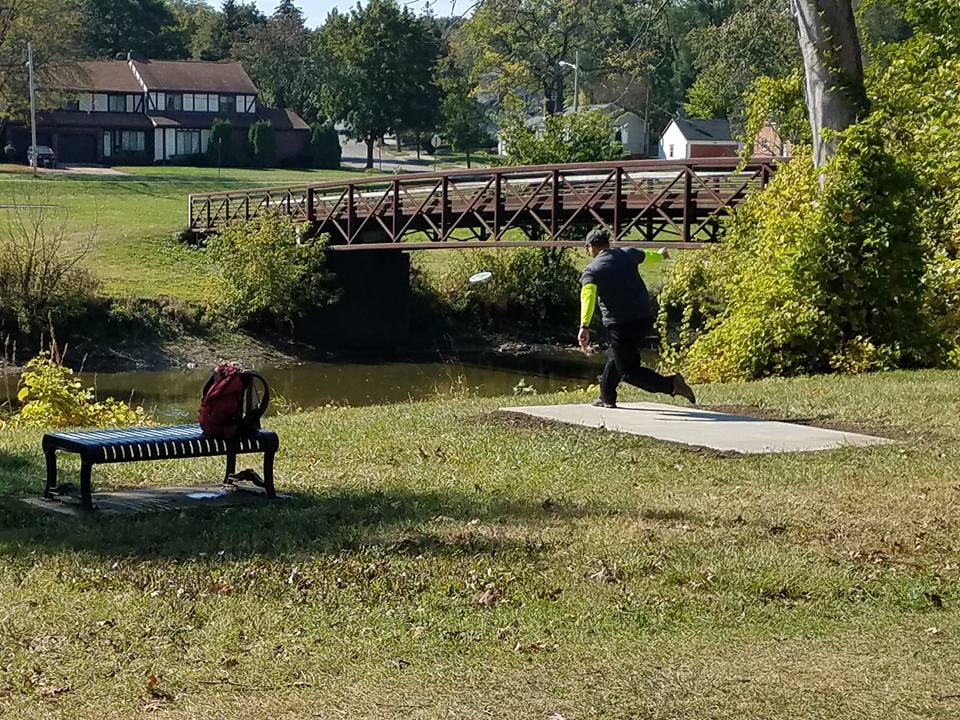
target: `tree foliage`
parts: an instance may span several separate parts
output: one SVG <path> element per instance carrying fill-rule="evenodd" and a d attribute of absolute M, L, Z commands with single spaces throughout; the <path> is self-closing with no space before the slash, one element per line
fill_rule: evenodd
<path fill-rule="evenodd" d="M 606 114 L 597 108 L 578 112 L 544 117 L 542 129 L 530 126 L 521 114 L 508 117 L 501 131 L 510 165 L 519 165 L 586 162 L 623 159 L 624 153 L 623 145 L 616 137 L 616 132 Z"/>
<path fill-rule="evenodd" d="M 443 136 L 456 151 L 467 153 L 468 168 L 470 163 L 470 152 L 490 142 L 490 136 L 487 130 L 487 119 L 485 110 L 471 93 L 471 86 L 467 78 L 462 74 L 453 70 L 440 77 L 438 81 L 443 93 L 443 98 L 440 110 L 441 116 L 440 129 Z"/>
<path fill-rule="evenodd" d="M 232 48 L 233 57 L 240 60 L 258 88 L 260 100 L 270 107 L 290 108 L 307 119 L 315 119 L 314 89 L 320 82 L 319 73 L 315 59 L 311 52 L 311 32 L 305 27 L 302 15 L 297 8 L 285 8 L 281 5 L 273 16 L 265 22 L 254 24 L 247 29 L 245 38 L 235 42 Z"/>
<path fill-rule="evenodd" d="M 429 24 L 392 0 L 371 0 L 367 6 L 355 9 L 348 16 L 333 11 L 318 35 L 318 47 L 327 69 L 320 91 L 321 108 L 331 120 L 344 123 L 353 137 L 367 142 L 367 167 L 373 167 L 373 145 L 375 140 L 388 132 L 417 126 L 419 116 L 431 109 L 430 102 L 439 103 L 439 94 L 432 80 L 434 66 L 440 51 L 439 41 Z"/>
<path fill-rule="evenodd" d="M 287 216 L 267 215 L 250 222 L 231 225 L 210 240 L 208 248 L 220 271 L 217 279 L 209 289 L 211 304 L 224 316 L 240 325 L 289 324 L 309 311 L 335 301 L 337 294 L 334 278 L 326 269 L 324 246 L 316 242 L 301 243 L 298 227 Z"/>
<path fill-rule="evenodd" d="M 866 50 L 873 60 L 866 70 L 871 112 L 846 130 L 834 133 L 836 155 L 815 168 L 808 148 L 780 169 L 767 191 L 750 199 L 735 215 L 724 242 L 716 249 L 679 261 L 661 296 L 661 328 L 671 341 L 665 351 L 700 380 L 746 379 L 772 374 L 865 370 L 960 361 L 960 152 L 955 145 L 960 125 L 960 8 L 950 0 L 893 0 L 912 29 L 907 39 L 877 40 Z"/>
<path fill-rule="evenodd" d="M 160 59 L 176 59 L 189 57 L 189 42 L 172 9 L 164 0 L 86 0 L 86 15 L 84 45 L 88 54 L 108 58 L 122 56 L 131 51 L 139 56 Z"/>
<path fill-rule="evenodd" d="M 260 120 L 251 125 L 248 132 L 248 139 L 254 162 L 258 167 L 268 167 L 273 164 L 276 158 L 276 142 L 272 123 L 268 120 Z"/>
<path fill-rule="evenodd" d="M 327 123 L 313 125 L 311 132 L 310 147 L 311 163 L 313 167 L 325 169 L 339 169 L 342 152 L 337 131 L 331 124 Z"/>
<path fill-rule="evenodd" d="M 740 117 L 743 107 L 743 97 L 758 76 L 781 77 L 800 67 L 800 56 L 796 38 L 796 29 L 789 11 L 788 0 L 747 0 L 744 4 L 718 25 L 708 25 L 691 30 L 688 41 L 692 51 L 696 78 L 687 92 L 686 111 L 691 117 L 708 118 Z"/>
<path fill-rule="evenodd" d="M 77 58 L 81 52 L 81 41 L 84 30 L 83 0 L 0 0 L 0 123 L 9 119 L 24 119 L 29 108 L 28 87 L 28 74 L 25 65 L 27 57 L 27 42 L 32 42 L 37 84 L 42 87 L 58 73 L 63 61 Z"/>

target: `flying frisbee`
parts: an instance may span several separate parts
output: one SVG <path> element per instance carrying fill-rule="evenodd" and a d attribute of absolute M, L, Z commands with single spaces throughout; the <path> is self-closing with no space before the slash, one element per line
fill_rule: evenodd
<path fill-rule="evenodd" d="M 474 274 L 469 277 L 468 280 L 469 283 L 474 284 L 484 283 L 492 278 L 492 272 L 488 271 L 482 271 Z"/>

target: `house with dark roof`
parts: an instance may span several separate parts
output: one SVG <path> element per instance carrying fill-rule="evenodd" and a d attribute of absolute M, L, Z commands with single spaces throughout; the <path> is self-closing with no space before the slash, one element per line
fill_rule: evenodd
<path fill-rule="evenodd" d="M 740 145 L 732 136 L 729 122 L 725 119 L 696 119 L 677 117 L 672 120 L 662 134 L 659 145 L 659 157 L 663 159 L 682 159 L 716 157 L 733 157 L 738 154 Z"/>
<path fill-rule="evenodd" d="M 63 100 L 59 107 L 37 113 L 37 144 L 52 146 L 60 163 L 141 164 L 186 161 L 207 151 L 211 125 L 217 117 L 230 121 L 236 140 L 245 139 L 252 123 L 267 119 L 273 127 L 278 163 L 294 162 L 306 152 L 310 128 L 293 110 L 264 107 L 258 100 L 258 91 L 240 63 L 233 61 L 163 61 L 130 59 L 77 62 L 63 68 L 49 88 Z M 13 127 L 8 137 L 21 154 L 30 144 L 28 127 Z"/>

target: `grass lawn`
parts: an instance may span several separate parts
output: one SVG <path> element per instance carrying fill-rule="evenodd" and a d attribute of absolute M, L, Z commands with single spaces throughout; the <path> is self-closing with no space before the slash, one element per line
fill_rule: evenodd
<path fill-rule="evenodd" d="M 87 263 L 104 285 L 107 294 L 142 296 L 171 295 L 192 300 L 201 299 L 209 267 L 203 255 L 174 241 L 173 234 L 186 225 L 187 198 L 190 193 L 249 187 L 315 182 L 355 176 L 351 171 L 224 169 L 218 178 L 217 169 L 180 167 L 118 167 L 125 175 L 105 176 L 44 174 L 37 180 L 19 166 L 0 165 L 0 204 L 29 203 L 49 203 L 63 208 L 71 239 L 91 246 Z M 14 211 L 0 210 L 9 219 Z"/>
<path fill-rule="evenodd" d="M 39 490 L 43 472 L 39 432 L 3 430 L 0 481 L 0 716 L 7 718 L 372 718 L 765 718 L 956 718 L 960 711 L 960 372 L 930 372 L 786 380 L 700 388 L 704 404 L 751 404 L 785 416 L 861 424 L 889 432 L 901 441 L 890 446 L 756 457 L 717 457 L 645 439 L 569 427 L 506 422 L 490 416 L 498 401 L 463 398 L 394 406 L 319 410 L 271 420 L 282 439 L 277 482 L 295 499 L 255 508 L 80 520 L 42 515 L 14 499 Z M 94 481 L 103 486 L 193 483 L 218 477 L 219 461 L 192 461 L 98 467 Z M 530 402 L 584 401 L 582 392 L 525 399 Z"/>

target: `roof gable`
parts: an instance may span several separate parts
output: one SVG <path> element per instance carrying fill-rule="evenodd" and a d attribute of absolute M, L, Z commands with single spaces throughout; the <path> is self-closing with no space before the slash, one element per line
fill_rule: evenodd
<path fill-rule="evenodd" d="M 159 60 L 134 60 L 130 63 L 149 91 L 192 91 L 218 93 L 257 94 L 257 89 L 240 63 L 235 61 Z"/>
<path fill-rule="evenodd" d="M 62 90 L 97 92 L 114 92 L 141 93 L 143 89 L 130 69 L 126 61 L 120 60 L 94 60 L 92 61 L 80 61 L 58 66 L 51 70 L 49 85 Z"/>
<path fill-rule="evenodd" d="M 675 118 L 673 121 L 677 126 L 681 133 L 688 141 L 734 142 L 731 133 L 729 121 L 725 119 L 705 119 Z"/>

